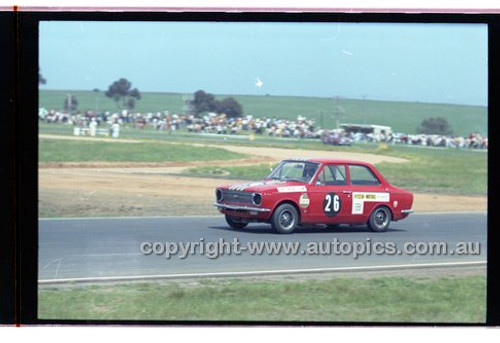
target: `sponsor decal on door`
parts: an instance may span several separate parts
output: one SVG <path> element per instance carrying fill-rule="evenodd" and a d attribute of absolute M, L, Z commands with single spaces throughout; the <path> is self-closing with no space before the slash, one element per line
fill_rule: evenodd
<path fill-rule="evenodd" d="M 390 198 L 390 194 L 381 192 L 353 192 L 352 214 L 363 214 L 364 208 L 364 202 L 389 202 Z"/>

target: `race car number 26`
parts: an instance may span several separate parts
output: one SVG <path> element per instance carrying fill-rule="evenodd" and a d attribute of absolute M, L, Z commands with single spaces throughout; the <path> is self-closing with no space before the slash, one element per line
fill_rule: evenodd
<path fill-rule="evenodd" d="M 336 215 L 340 212 L 341 206 L 341 201 L 340 196 L 334 193 L 327 193 L 324 199 L 323 206 L 323 210 L 326 215 L 331 217 Z"/>

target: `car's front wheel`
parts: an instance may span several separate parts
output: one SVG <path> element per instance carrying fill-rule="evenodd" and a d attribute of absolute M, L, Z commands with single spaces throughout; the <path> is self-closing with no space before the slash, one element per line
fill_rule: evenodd
<path fill-rule="evenodd" d="M 240 218 L 234 217 L 227 215 L 226 214 L 225 219 L 229 226 L 235 229 L 241 229 L 247 226 L 249 224 L 246 222 L 242 221 L 242 219 Z"/>
<path fill-rule="evenodd" d="M 274 230 L 279 233 L 285 234 L 289 234 L 293 232 L 298 224 L 299 220 L 299 216 L 297 211 L 295 207 L 290 204 L 286 203 L 277 207 L 272 216 L 271 221 L 271 225 Z"/>
<path fill-rule="evenodd" d="M 378 232 L 385 232 L 389 226 L 391 221 L 391 214 L 390 210 L 386 207 L 378 207 L 371 214 L 368 222 L 368 226 L 371 231 Z"/>

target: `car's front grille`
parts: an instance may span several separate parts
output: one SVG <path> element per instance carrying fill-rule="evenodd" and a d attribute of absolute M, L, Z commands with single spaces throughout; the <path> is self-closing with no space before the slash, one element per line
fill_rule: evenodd
<path fill-rule="evenodd" d="M 222 192 L 223 202 L 230 203 L 252 204 L 253 193 L 242 191 L 223 189 Z"/>

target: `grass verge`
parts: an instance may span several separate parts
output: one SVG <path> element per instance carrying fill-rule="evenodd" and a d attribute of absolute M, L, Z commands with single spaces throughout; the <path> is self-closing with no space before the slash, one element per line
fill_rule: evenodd
<path fill-rule="evenodd" d="M 128 143 L 102 142 L 61 140 L 39 139 L 39 162 L 87 162 L 91 161 L 122 162 L 162 162 L 185 161 L 207 161 L 237 159 L 247 157 L 245 155 L 228 151 L 222 148 L 208 147 L 195 147 L 190 145 L 180 144 L 170 144 L 166 142 Z"/>
<path fill-rule="evenodd" d="M 413 191 L 471 195 L 487 195 L 487 165 L 488 153 L 481 151 L 390 145 L 383 148 L 376 144 L 358 144 L 348 147 L 337 147 L 323 144 L 315 140 L 296 140 L 271 138 L 263 136 L 251 141 L 244 137 L 237 138 L 222 136 L 210 136 L 177 132 L 170 135 L 160 131 L 124 129 L 122 137 L 127 138 L 139 138 L 146 143 L 114 144 L 99 142 L 51 141 L 42 139 L 39 146 L 41 162 L 48 161 L 58 162 L 67 161 L 100 161 L 134 161 L 153 162 L 176 161 L 205 161 L 241 158 L 246 156 L 227 151 L 223 149 L 226 144 L 259 147 L 271 147 L 295 149 L 333 151 L 376 154 L 406 158 L 411 162 L 398 164 L 390 163 L 380 163 L 375 166 L 393 185 L 409 189 Z M 268 175 L 270 166 L 264 163 L 263 165 L 221 168 L 217 166 L 193 168 L 187 171 L 184 175 L 202 177 L 219 177 L 254 180 L 263 178 Z M 68 134 L 69 127 L 63 125 L 40 124 L 40 133 Z M 189 143 L 218 145 L 221 149 L 204 147 L 202 149 L 190 146 Z M 178 145 L 168 144 L 172 142 L 181 143 Z"/>
<path fill-rule="evenodd" d="M 152 282 L 106 285 L 90 285 L 71 287 L 40 287 L 38 297 L 38 314 L 40 319 L 123 320 L 171 320 L 194 321 L 206 320 L 233 321 L 368 322 L 468 323 L 484 323 L 486 314 L 486 279 L 483 275 L 462 277 L 444 277 L 435 279 L 394 277 L 378 277 L 369 279 L 353 278 L 343 278 L 327 280 L 291 281 L 260 281 L 239 279 L 231 280 L 202 280 L 199 284 L 186 286 L 179 283 L 165 282 Z"/>

